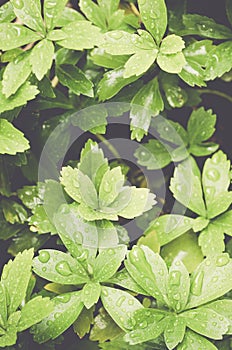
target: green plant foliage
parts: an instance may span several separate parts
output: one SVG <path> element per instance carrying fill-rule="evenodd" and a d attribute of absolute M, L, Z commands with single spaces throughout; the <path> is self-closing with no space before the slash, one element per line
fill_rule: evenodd
<path fill-rule="evenodd" d="M 148 248 L 144 246 L 138 247 L 134 246 L 132 250 L 128 254 L 126 262 L 126 268 L 135 280 L 163 305 L 164 304 L 169 310 L 162 308 L 143 308 L 135 311 L 131 319 L 132 330 L 125 335 L 125 340 L 132 344 L 137 344 L 154 339 L 164 332 L 164 339 L 168 349 L 174 349 L 177 345 L 180 350 L 190 341 L 189 338 L 196 339 L 200 344 L 205 343 L 209 348 L 214 346 L 203 336 L 212 339 L 222 339 L 222 334 L 230 333 L 229 329 L 231 321 L 226 310 L 231 308 L 231 301 L 224 299 L 225 300 L 214 301 L 231 288 L 228 278 L 230 269 L 231 260 L 227 254 L 223 254 L 205 259 L 197 268 L 190 277 L 187 270 L 181 261 L 177 260 L 173 262 L 168 272 L 162 259 Z M 219 289 L 215 289 L 212 282 L 214 280 L 219 282 L 220 287 Z M 186 326 L 193 331 L 186 332 Z M 220 279 L 220 275 L 224 282 Z"/>
<path fill-rule="evenodd" d="M 202 174 L 202 177 L 194 160 L 185 161 L 175 169 L 174 176 L 171 180 L 170 188 L 176 200 L 188 208 L 199 216 L 194 219 L 178 215 L 164 215 L 154 221 L 151 226 L 158 234 L 160 244 L 164 245 L 186 232 L 191 228 L 196 232 L 201 232 L 198 241 L 204 255 L 208 256 L 217 253 L 223 252 L 225 248 L 224 241 L 224 234 L 231 235 L 230 223 L 231 211 L 229 210 L 232 200 L 231 193 L 228 189 L 230 182 L 230 162 L 222 151 L 219 151 L 205 162 Z"/>
<path fill-rule="evenodd" d="M 0 307 L 0 346 L 3 347 L 14 345 L 16 342 L 18 332 L 21 332 L 35 324 L 38 323 L 52 312 L 53 308 L 53 303 L 47 298 L 43 298 L 40 296 L 35 296 L 30 301 L 30 293 L 28 296 L 28 288 L 30 287 L 31 269 L 33 254 L 33 250 L 25 250 L 24 252 L 18 254 L 14 261 L 10 260 L 4 267 L 2 273 L 0 285 L 0 296 L 1 300 Z"/>
<path fill-rule="evenodd" d="M 189 0 L 3 0 L 0 6 L 0 267 L 2 273 L 0 284 L 0 348 L 8 350 L 56 350 L 60 349 L 157 350 L 232 350 L 231 264 L 232 254 L 232 207 L 229 114 L 231 102 L 232 60 L 232 1 L 216 2 L 210 7 L 198 1 Z"/>

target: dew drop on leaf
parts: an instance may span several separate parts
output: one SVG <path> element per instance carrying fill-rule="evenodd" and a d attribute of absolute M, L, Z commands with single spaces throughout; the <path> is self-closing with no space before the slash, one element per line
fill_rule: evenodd
<path fill-rule="evenodd" d="M 180 271 L 172 271 L 170 274 L 170 284 L 173 285 L 179 286 L 180 285 L 180 281 L 181 275 Z"/>
<path fill-rule="evenodd" d="M 114 31 L 116 32 L 112 32 L 108 34 L 111 38 L 119 40 L 121 37 L 122 39 L 122 33 L 118 31 Z"/>
<path fill-rule="evenodd" d="M 45 263 L 47 263 L 49 261 L 50 257 L 50 256 L 49 252 L 45 251 L 41 251 L 38 258 L 40 262 Z"/>
<path fill-rule="evenodd" d="M 62 261 L 58 263 L 55 268 L 57 272 L 63 276 L 68 276 L 72 274 L 72 273 L 71 269 L 69 265 L 66 261 Z"/>
<path fill-rule="evenodd" d="M 220 177 L 220 174 L 218 170 L 216 169 L 209 169 L 206 174 L 207 178 L 212 181 L 218 181 Z"/>
<path fill-rule="evenodd" d="M 125 300 L 127 298 L 125 296 L 121 296 L 118 300 L 116 304 L 118 307 L 122 307 L 121 306 Z"/>
<path fill-rule="evenodd" d="M 228 264 L 230 260 L 228 254 L 224 254 L 220 256 L 219 256 L 216 261 L 216 265 L 219 267 L 220 267 L 224 266 Z"/>
<path fill-rule="evenodd" d="M 60 302 L 64 303 L 68 303 L 70 301 L 71 297 L 71 295 L 69 294 L 62 294 L 64 295 L 60 295 L 56 297 Z"/>
<path fill-rule="evenodd" d="M 15 8 L 18 9 L 22 9 L 24 5 L 24 4 L 22 0 L 15 0 L 14 3 L 13 2 Z"/>
<path fill-rule="evenodd" d="M 204 273 L 202 270 L 195 278 L 192 284 L 191 289 L 192 294 L 197 295 L 195 296 L 199 296 L 201 294 L 203 282 L 204 277 Z"/>

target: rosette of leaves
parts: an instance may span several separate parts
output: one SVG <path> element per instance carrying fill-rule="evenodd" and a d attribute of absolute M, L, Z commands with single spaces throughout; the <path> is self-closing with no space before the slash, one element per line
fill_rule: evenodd
<path fill-rule="evenodd" d="M 33 325 L 40 322 L 44 318 L 48 316 L 53 310 L 53 304 L 48 297 L 43 298 L 40 296 L 35 296 L 31 298 L 31 296 L 35 283 L 35 279 L 32 277 L 31 270 L 33 254 L 33 250 L 25 250 L 24 252 L 18 254 L 14 261 L 10 260 L 3 268 L 0 285 L 0 346 L 2 347 L 14 345 L 17 339 L 17 333 L 25 330 L 29 328 Z"/>
<path fill-rule="evenodd" d="M 231 29 L 224 25 L 215 22 L 215 20 L 206 16 L 195 14 L 187 14 L 183 5 L 182 8 L 179 7 L 179 11 L 171 11 L 171 15 L 169 23 L 169 28 L 177 34 L 182 36 L 195 35 L 206 38 L 218 40 L 227 40 L 222 43 L 213 46 L 206 60 L 206 69 L 204 74 L 195 61 L 195 58 L 188 54 L 186 56 L 187 64 L 181 73 L 181 78 L 185 80 L 191 72 L 196 74 L 191 74 L 196 81 L 200 82 L 203 75 L 205 81 L 212 80 L 218 77 L 220 77 L 227 72 L 231 70 L 232 67 L 230 57 L 232 50 L 232 33 Z M 226 0 L 226 13 L 229 24 L 232 25 L 232 8 L 230 0 Z M 206 49 L 204 54 L 207 54 Z"/>
<path fill-rule="evenodd" d="M 150 227 L 147 231 L 148 233 L 151 228 L 157 232 L 159 243 L 164 245 L 178 237 L 192 228 L 195 232 L 199 233 L 198 242 L 201 247 L 203 254 L 207 256 L 219 253 L 225 251 L 224 234 L 231 236 L 231 218 L 232 212 L 228 209 L 232 202 L 232 192 L 228 190 L 230 183 L 230 162 L 222 151 L 217 151 L 212 157 L 207 159 L 205 163 L 201 174 L 196 162 L 191 158 L 178 165 L 171 180 L 170 188 L 176 200 L 198 215 L 196 219 L 186 216 L 173 214 L 169 214 L 161 216 L 152 222 Z"/>
<path fill-rule="evenodd" d="M 176 162 L 182 161 L 191 155 L 198 157 L 210 155 L 218 149 L 218 144 L 211 142 L 205 142 L 210 138 L 211 138 L 215 130 L 216 119 L 216 115 L 212 114 L 212 110 L 206 110 L 202 107 L 192 112 L 189 118 L 187 126 L 187 130 L 185 130 L 183 126 L 176 122 L 157 117 L 153 123 L 154 128 L 159 134 L 161 140 L 157 140 L 153 139 L 144 144 L 139 146 L 135 153 L 135 155 L 140 165 L 145 166 L 150 170 L 159 169 L 168 165 L 171 161 Z"/>
<path fill-rule="evenodd" d="M 120 0 L 98 0 L 97 4 L 91 0 L 80 0 L 79 5 L 82 12 L 86 17 L 90 21 L 104 31 L 113 30 L 118 29 L 128 31 L 132 31 L 139 26 L 139 20 L 137 16 L 131 11 L 126 13 L 125 9 L 119 8 Z M 100 54 L 99 50 L 97 54 Z"/>
<path fill-rule="evenodd" d="M 217 349 L 209 339 L 215 340 L 223 338 L 223 335 L 231 334 L 232 330 L 231 316 L 232 306 L 232 301 L 228 299 L 218 299 L 232 289 L 231 274 L 232 261 L 227 253 L 222 254 L 209 257 L 204 260 L 189 277 L 189 273 L 183 263 L 178 260 L 174 261 L 169 270 L 162 258 L 147 247 L 143 246 L 139 247 L 135 246 L 128 254 L 125 264 L 129 273 L 136 282 L 151 296 L 156 299 L 157 306 L 153 308 L 142 308 L 135 311 L 131 319 L 131 331 L 126 334 L 124 339 L 132 345 L 142 343 L 146 341 L 152 340 L 163 334 L 164 340 L 168 349 Z"/>
<path fill-rule="evenodd" d="M 34 258 L 33 267 L 35 273 L 45 279 L 54 282 L 47 285 L 45 288 L 58 294 L 53 299 L 55 306 L 53 312 L 40 323 L 33 328 L 34 338 L 37 342 L 42 343 L 57 337 L 74 323 L 74 329 L 79 335 L 83 336 L 88 332 L 93 319 L 94 305 L 98 302 L 100 298 L 105 309 L 116 323 L 124 330 L 128 329 L 128 321 L 134 311 L 142 307 L 139 301 L 129 293 L 125 291 L 106 286 L 106 284 L 112 285 L 113 278 L 124 259 L 127 249 L 125 245 L 120 245 L 115 248 L 102 249 L 98 255 L 89 255 L 84 249 L 81 255 L 77 255 L 73 253 L 73 247 L 69 249 L 72 255 L 55 250 L 49 249 L 40 251 L 38 257 Z M 143 291 L 133 280 L 127 273 L 123 272 L 124 276 L 118 284 L 123 285 L 123 280 L 129 282 L 130 288 L 137 293 Z M 81 325 L 84 319 L 87 323 L 86 326 Z"/>
<path fill-rule="evenodd" d="M 8 63 L 4 70 L 0 89 L 1 107 L 0 111 L 9 110 L 24 104 L 29 100 L 33 99 L 38 92 L 35 85 L 30 85 L 29 79 L 33 73 L 37 79 L 36 83 L 42 90 L 46 90 L 50 83 L 46 76 L 52 66 L 55 53 L 55 44 L 67 49 L 71 49 L 79 51 L 93 48 L 101 39 L 101 30 L 90 22 L 84 19 L 82 15 L 75 10 L 65 7 L 67 1 L 64 0 L 44 1 L 42 9 L 40 0 L 15 0 L 7 3 L 8 11 L 0 20 L 0 49 L 6 52 L 1 56 L 2 62 Z M 92 83 L 79 68 L 74 65 L 59 66 L 58 73 L 61 83 L 66 86 L 68 76 L 71 77 L 68 85 L 77 95 L 81 93 L 88 96 L 93 96 Z M 12 23 L 16 16 L 23 24 Z M 79 91 L 74 90 L 79 84 Z M 78 80 L 78 84 L 75 84 L 75 80 Z M 26 45 L 25 49 L 20 48 Z"/>
<path fill-rule="evenodd" d="M 110 169 L 107 159 L 105 159 L 102 151 L 95 142 L 89 139 L 81 153 L 80 161 L 77 167 L 73 168 L 69 166 L 62 168 L 60 181 L 68 195 L 78 204 L 77 211 L 82 218 L 88 221 L 103 220 L 103 219 L 117 221 L 119 216 L 128 219 L 132 219 L 151 209 L 155 202 L 155 196 L 146 188 L 137 188 L 133 186 L 124 186 L 125 179 L 120 166 Z"/>

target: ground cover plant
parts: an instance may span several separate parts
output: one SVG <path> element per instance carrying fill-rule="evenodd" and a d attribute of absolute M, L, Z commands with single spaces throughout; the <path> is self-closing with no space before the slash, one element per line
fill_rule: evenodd
<path fill-rule="evenodd" d="M 1 246 L 0 313 L 0 347 L 8 350 L 85 349 L 230 350 L 232 346 L 232 217 L 230 115 L 232 96 L 230 92 L 232 77 L 232 1 L 215 2 L 204 0 L 198 4 L 191 0 L 81 0 L 77 1 L 55 0 L 11 0 L 2 2 L 0 8 L 0 242 Z"/>

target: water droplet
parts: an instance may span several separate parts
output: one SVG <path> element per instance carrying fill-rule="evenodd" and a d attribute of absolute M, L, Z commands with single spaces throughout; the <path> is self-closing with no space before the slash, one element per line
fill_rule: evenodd
<path fill-rule="evenodd" d="M 122 303 L 125 301 L 126 297 L 125 296 L 121 296 L 118 300 L 116 304 L 118 307 L 121 307 Z"/>
<path fill-rule="evenodd" d="M 61 302 L 64 303 L 68 303 L 70 301 L 71 297 L 71 295 L 69 294 L 62 294 L 64 295 L 60 295 L 55 298 L 57 299 Z"/>
<path fill-rule="evenodd" d="M 140 323 L 139 326 L 139 327 L 143 329 L 147 327 L 148 325 L 147 321 L 144 321 Z"/>
<path fill-rule="evenodd" d="M 24 5 L 23 1 L 21 0 L 16 0 L 13 2 L 13 6 L 17 9 L 22 9 Z"/>
<path fill-rule="evenodd" d="M 211 181 L 215 181 L 219 180 L 220 176 L 220 172 L 216 169 L 212 169 L 214 168 L 210 169 L 206 172 L 206 174 L 207 178 Z"/>
<path fill-rule="evenodd" d="M 113 31 L 115 32 L 112 32 L 108 34 L 109 36 L 110 37 L 114 39 L 119 40 L 121 37 L 122 39 L 123 34 L 122 33 L 118 31 Z"/>
<path fill-rule="evenodd" d="M 47 270 L 46 266 L 45 268 L 44 266 L 42 269 L 43 272 L 46 272 Z"/>
<path fill-rule="evenodd" d="M 201 294 L 203 282 L 204 277 L 204 273 L 202 270 L 201 272 L 197 274 L 192 284 L 191 289 L 192 294 L 197 295 L 195 296 L 199 296 Z"/>
<path fill-rule="evenodd" d="M 102 292 L 105 296 L 108 296 L 109 295 L 107 290 L 104 289 Z"/>
<path fill-rule="evenodd" d="M 68 276 L 72 274 L 72 273 L 71 269 L 69 265 L 66 261 L 62 261 L 58 263 L 55 268 L 58 273 L 63 276 Z"/>
<path fill-rule="evenodd" d="M 49 1 L 45 2 L 45 5 L 47 9 L 53 8 L 57 5 L 56 2 L 57 1 Z"/>
<path fill-rule="evenodd" d="M 108 252 L 109 255 L 114 255 L 115 253 L 116 252 L 112 249 L 109 249 Z"/>
<path fill-rule="evenodd" d="M 216 265 L 219 267 L 221 267 L 227 265 L 229 262 L 230 261 L 229 256 L 228 254 L 224 254 L 220 256 L 219 256 L 216 261 Z"/>
<path fill-rule="evenodd" d="M 112 187 L 110 183 L 109 182 L 105 182 L 105 183 L 103 187 L 105 192 L 109 193 L 111 191 Z"/>
<path fill-rule="evenodd" d="M 180 284 L 181 275 L 180 271 L 172 271 L 170 274 L 170 284 L 173 285 L 179 286 Z"/>
<path fill-rule="evenodd" d="M 50 256 L 49 252 L 45 251 L 40 251 L 39 256 L 38 258 L 40 262 L 45 263 L 47 263 L 49 261 L 50 257 Z"/>
<path fill-rule="evenodd" d="M 131 298 L 128 302 L 129 305 L 133 305 L 134 304 L 134 300 L 132 299 Z"/>

